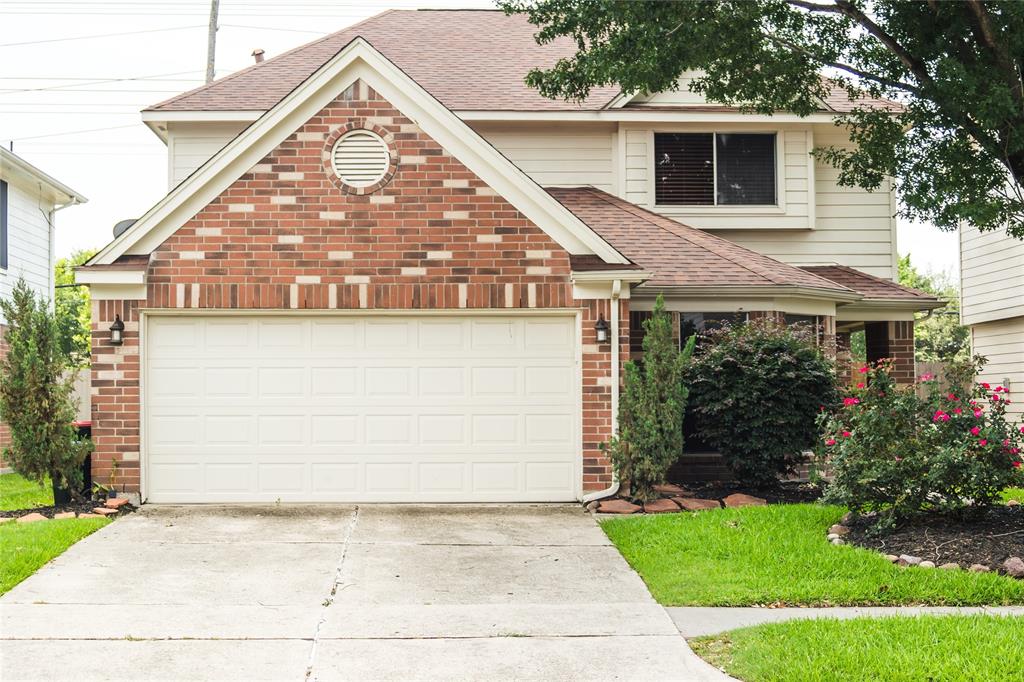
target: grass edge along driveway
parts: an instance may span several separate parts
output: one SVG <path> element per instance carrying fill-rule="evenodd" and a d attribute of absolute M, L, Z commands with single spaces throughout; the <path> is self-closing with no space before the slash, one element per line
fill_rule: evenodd
<path fill-rule="evenodd" d="M 689 640 L 691 647 L 701 657 L 744 682 L 817 682 L 821 680 L 855 680 L 892 682 L 930 680 L 959 680 L 996 681 L 1017 679 L 1024 668 L 1024 650 L 1018 642 L 1024 619 L 1019 617 L 975 615 L 931 616 L 804 620 L 767 624 Z"/>
<path fill-rule="evenodd" d="M 80 519 L 69 519 L 38 521 L 30 523 L 9 522 L 0 525 L 0 594 L 4 594 L 48 562 L 62 553 L 70 546 L 109 523 L 108 518 Z"/>
<path fill-rule="evenodd" d="M 844 515 L 842 507 L 808 504 L 794 504 L 616 518 L 602 521 L 603 530 L 644 581 L 657 601 L 666 606 L 742 606 L 763 605 L 850 606 L 873 605 L 1004 605 L 1024 603 L 1024 582 L 1002 576 L 947 570 L 896 567 L 876 552 L 852 546 L 833 546 L 825 540 L 826 529 Z"/>

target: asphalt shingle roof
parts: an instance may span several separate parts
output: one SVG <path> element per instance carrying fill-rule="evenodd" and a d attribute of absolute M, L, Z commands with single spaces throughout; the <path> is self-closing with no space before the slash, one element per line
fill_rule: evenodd
<path fill-rule="evenodd" d="M 840 284 L 863 295 L 865 299 L 878 300 L 901 300 L 927 302 L 934 302 L 940 300 L 929 293 L 901 285 L 897 283 L 877 277 L 868 274 L 847 266 L 837 265 L 827 265 L 823 266 L 801 266 L 803 270 Z"/>
<path fill-rule="evenodd" d="M 843 285 L 745 248 L 739 245 L 639 207 L 605 192 L 589 187 L 572 188 L 546 188 L 549 193 L 628 259 L 652 275 L 645 285 L 653 287 L 706 286 L 724 287 L 735 286 L 796 286 L 829 290 L 849 295 L 854 292 Z"/>
<path fill-rule="evenodd" d="M 347 28 L 150 107 L 148 111 L 264 111 L 272 107 L 355 38 L 361 36 L 451 110 L 558 111 L 589 111 L 603 108 L 620 93 L 617 87 L 594 88 L 586 100 L 578 103 L 546 99 L 523 82 L 529 69 L 550 67 L 560 59 L 571 57 L 576 50 L 573 40 L 564 37 L 539 46 L 533 38 L 538 29 L 522 15 L 509 16 L 500 11 L 478 10 L 389 10 Z M 853 106 L 844 91 L 836 88 L 822 111 L 845 112 Z"/>

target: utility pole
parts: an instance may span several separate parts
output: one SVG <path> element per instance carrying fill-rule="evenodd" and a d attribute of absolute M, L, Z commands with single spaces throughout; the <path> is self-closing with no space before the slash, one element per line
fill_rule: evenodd
<path fill-rule="evenodd" d="M 206 84 L 214 80 L 215 74 L 216 34 L 218 28 L 219 0 L 211 0 L 211 5 L 208 30 L 208 37 L 206 75 Z"/>

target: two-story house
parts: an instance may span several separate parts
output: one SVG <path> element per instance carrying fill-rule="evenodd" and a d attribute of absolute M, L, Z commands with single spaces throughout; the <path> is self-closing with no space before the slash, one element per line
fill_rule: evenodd
<path fill-rule="evenodd" d="M 960 231 L 961 321 L 970 328 L 971 347 L 974 354 L 983 356 L 988 360 L 980 377 L 992 385 L 1005 385 L 1014 395 L 1007 411 L 1020 417 L 1024 415 L 1024 399 L 1020 399 L 1019 392 L 1024 386 L 1024 240 L 1014 238 L 1001 231 L 981 233 L 975 227 L 963 226 Z"/>
<path fill-rule="evenodd" d="M 538 46 L 524 18 L 486 11 L 391 11 L 146 109 L 142 118 L 168 146 L 169 193 L 77 273 L 93 290 L 93 473 L 102 480 L 116 460 L 121 478 L 150 501 L 546 501 L 578 499 L 614 488 L 612 469 L 600 446 L 614 433 L 621 372 L 645 313 L 663 293 L 682 336 L 723 318 L 760 317 L 817 324 L 822 344 L 842 352 L 852 330 L 865 329 L 869 358 L 893 357 L 902 381 L 913 380 L 913 314 L 941 302 L 896 284 L 895 202 L 888 184 L 873 193 L 836 185 L 836 171 L 809 155 L 816 145 L 849 143 L 834 117 L 852 105 L 840 91 L 810 117 L 749 115 L 697 99 L 683 81 L 676 91 L 641 98 L 603 87 L 579 104 L 545 99 L 522 83 L 525 73 L 573 53 L 571 40 Z"/>
<path fill-rule="evenodd" d="M 55 213 L 62 208 L 86 202 L 86 198 L 7 149 L 0 147 L 0 298 L 7 300 L 18 278 L 23 278 L 36 292 L 52 301 L 54 292 Z M 6 331 L 6 321 L 0 310 L 0 355 L 6 354 L 7 346 L 3 339 Z M 0 457 L 4 448 L 8 446 L 10 435 L 6 425 L 0 422 Z M 4 466 L 0 458 L 0 469 Z"/>

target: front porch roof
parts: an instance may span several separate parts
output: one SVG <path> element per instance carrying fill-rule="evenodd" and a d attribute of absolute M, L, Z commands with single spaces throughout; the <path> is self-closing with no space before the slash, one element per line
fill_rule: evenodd
<path fill-rule="evenodd" d="M 945 306 L 946 302 L 926 292 L 901 285 L 895 282 L 870 275 L 850 267 L 841 265 L 823 265 L 819 266 L 801 266 L 803 270 L 835 282 L 855 291 L 863 297 L 855 304 L 858 309 L 893 310 L 906 310 L 915 311 L 936 309 Z"/>
<path fill-rule="evenodd" d="M 713 293 L 718 296 L 749 295 L 753 292 L 763 295 L 808 295 L 838 301 L 857 301 L 863 296 L 846 285 L 771 258 L 730 241 L 683 224 L 591 187 L 547 188 L 548 192 L 619 252 L 651 276 L 636 290 L 637 294 L 645 290 L 678 293 Z"/>

